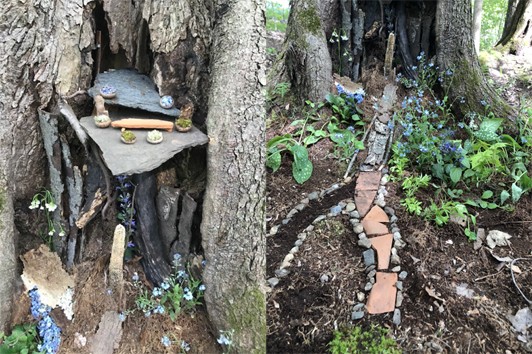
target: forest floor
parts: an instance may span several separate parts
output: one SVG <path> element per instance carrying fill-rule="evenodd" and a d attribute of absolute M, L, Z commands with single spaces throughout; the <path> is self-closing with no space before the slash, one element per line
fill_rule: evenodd
<path fill-rule="evenodd" d="M 398 218 L 397 223 L 406 245 L 400 252 L 402 270 L 408 273 L 403 285 L 402 319 L 400 325 L 393 325 L 393 312 L 377 315 L 367 315 L 359 320 L 352 320 L 353 306 L 368 294 L 363 290 L 367 280 L 362 253 L 366 249 L 356 244 L 358 240 L 346 212 L 317 223 L 294 256 L 287 276 L 277 277 L 275 273 L 302 233 L 318 216 L 327 214 L 338 202 L 353 200 L 355 193 L 355 179 L 332 193 L 311 201 L 286 224 L 282 224 L 288 213 L 314 191 L 320 192 L 339 182 L 346 170 L 346 163 L 333 158 L 331 142 L 325 139 L 309 147 L 309 155 L 314 167 L 311 179 L 299 185 L 292 176 L 291 160 L 284 157 L 278 171 L 267 175 L 267 231 L 279 224 L 278 232 L 267 235 L 267 277 L 279 280 L 268 295 L 267 311 L 268 325 L 268 353 L 327 353 L 334 330 L 355 326 L 368 330 L 374 325 L 384 326 L 403 352 L 489 353 L 523 353 L 532 350 L 532 337 L 519 337 L 510 321 L 517 311 L 530 306 L 519 292 L 518 287 L 531 300 L 532 293 L 532 195 L 522 196 L 512 212 L 483 209 L 477 214 L 477 227 L 509 233 L 512 237 L 510 246 L 491 249 L 484 245 L 476 250 L 464 235 L 462 226 L 452 223 L 441 227 L 406 212 L 399 200 L 405 196 L 397 183 L 388 182 L 386 205 L 393 208 Z M 487 68 L 499 92 L 510 104 L 517 105 L 521 99 L 532 99 L 532 63 L 524 57 L 509 56 L 492 59 Z M 300 118 L 286 104 L 271 106 L 275 118 L 269 121 L 267 139 L 293 131 L 290 121 Z M 380 97 L 385 82 L 373 79 L 362 83 L 367 94 L 365 102 L 373 95 Z M 527 259 L 519 262 L 514 281 L 508 263 L 499 262 L 502 257 Z M 374 114 L 372 104 L 361 104 L 367 125 Z M 364 156 L 360 155 L 355 165 L 354 172 Z"/>

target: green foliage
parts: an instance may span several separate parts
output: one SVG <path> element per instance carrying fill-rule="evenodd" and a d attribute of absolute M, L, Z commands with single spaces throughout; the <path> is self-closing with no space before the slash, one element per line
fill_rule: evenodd
<path fill-rule="evenodd" d="M 36 324 L 25 323 L 25 324 L 16 325 L 8 337 L 4 332 L 0 332 L 0 354 L 39 354 L 43 352 L 38 351 L 39 338 L 37 332 L 37 328 Z"/>
<path fill-rule="evenodd" d="M 397 348 L 397 344 L 393 339 L 389 337 L 388 330 L 379 326 L 372 325 L 369 330 L 365 331 L 359 326 L 341 331 L 335 331 L 333 340 L 329 344 L 330 354 L 344 354 L 348 353 L 355 354 L 397 354 L 401 353 L 401 350 Z"/>
<path fill-rule="evenodd" d="M 284 8 L 281 4 L 271 1 L 266 1 L 266 29 L 270 31 L 274 31 L 285 32 L 287 24 L 290 9 Z"/>
<path fill-rule="evenodd" d="M 35 194 L 32 199 L 29 209 L 40 211 L 44 213 L 46 219 L 47 225 L 47 230 L 44 232 L 41 231 L 41 237 L 46 244 L 53 250 L 53 237 L 57 232 L 60 237 L 65 237 L 65 232 L 62 225 L 54 222 L 53 218 L 53 214 L 57 208 L 57 205 L 54 198 L 49 190 L 44 189 L 40 192 Z"/>
<path fill-rule="evenodd" d="M 500 207 L 509 201 L 515 203 L 525 194 L 532 190 L 532 180 L 529 175 L 530 157 L 532 150 L 530 143 L 531 132 L 529 111 L 525 109 L 517 120 L 518 133 L 512 136 L 504 133 L 503 120 L 495 117 L 490 108 L 484 101 L 479 102 L 485 107 L 484 112 L 467 114 L 457 125 L 458 130 L 450 125 L 456 120 L 451 111 L 452 105 L 456 102 L 449 103 L 446 95 L 442 100 L 438 99 L 433 87 L 437 82 L 448 81 L 447 85 L 452 85 L 452 70 L 438 75 L 433 65 L 424 61 L 423 55 L 419 55 L 418 80 L 399 77 L 399 81 L 412 90 L 411 95 L 404 99 L 401 110 L 397 112 L 394 118 L 400 128 L 401 138 L 393 144 L 390 165 L 394 180 L 403 181 L 402 185 L 405 196 L 401 203 L 407 211 L 433 221 L 440 226 L 446 224 L 453 216 L 465 223 L 464 232 L 469 239 L 475 239 L 476 212 L 468 210 L 473 208 L 492 209 Z M 435 191 L 434 198 L 420 198 L 418 190 L 429 186 L 430 180 Z M 432 179 L 423 179 L 426 176 L 432 176 Z"/>
<path fill-rule="evenodd" d="M 342 58 L 347 58 L 347 62 L 352 62 L 353 59 L 350 50 L 349 45 L 349 37 L 345 31 L 339 29 L 335 29 L 331 35 L 329 42 L 336 46 L 337 55 L 338 61 L 337 73 L 342 74 L 342 64 L 345 60 Z"/>
<path fill-rule="evenodd" d="M 481 31 L 480 42 L 480 46 L 481 50 L 486 50 L 493 47 L 501 37 L 507 8 L 507 0 L 483 0 L 483 11 Z"/>

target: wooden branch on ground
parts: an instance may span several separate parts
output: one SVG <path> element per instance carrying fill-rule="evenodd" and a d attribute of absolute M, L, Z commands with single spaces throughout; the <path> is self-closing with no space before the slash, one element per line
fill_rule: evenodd
<path fill-rule="evenodd" d="M 60 99 L 58 104 L 59 106 L 59 110 L 62 116 L 67 119 L 70 125 L 73 129 L 78 138 L 83 145 L 86 150 L 87 148 L 87 142 L 88 138 L 87 134 L 80 124 L 79 121 L 70 105 L 62 99 Z"/>

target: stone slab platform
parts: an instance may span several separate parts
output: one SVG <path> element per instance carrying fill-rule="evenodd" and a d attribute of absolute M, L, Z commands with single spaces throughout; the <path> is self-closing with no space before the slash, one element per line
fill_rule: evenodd
<path fill-rule="evenodd" d="M 184 149 L 208 143 L 208 137 L 194 126 L 189 132 L 183 133 L 177 132 L 175 129 L 171 132 L 162 131 L 164 141 L 159 144 L 151 144 L 146 141 L 148 130 L 133 130 L 137 139 L 136 143 L 132 144 L 125 144 L 121 142 L 120 137 L 121 134 L 120 129 L 116 129 L 111 127 L 103 129 L 97 127 L 94 123 L 93 116 L 81 118 L 80 123 L 101 150 L 104 162 L 111 171 L 113 175 L 131 175 L 151 171 L 158 167 Z M 113 121 L 117 118 L 112 117 Z"/>
<path fill-rule="evenodd" d="M 95 80 L 94 85 L 88 92 L 92 98 L 100 93 L 100 89 L 106 85 L 110 85 L 116 88 L 117 94 L 115 98 L 105 100 L 105 105 L 114 105 L 143 110 L 148 112 L 157 113 L 176 118 L 180 113 L 178 108 L 166 109 L 162 108 L 159 103 L 160 96 L 153 82 L 148 76 L 141 74 L 134 70 L 128 69 L 122 69 L 120 70 L 113 70 L 98 74 Z"/>

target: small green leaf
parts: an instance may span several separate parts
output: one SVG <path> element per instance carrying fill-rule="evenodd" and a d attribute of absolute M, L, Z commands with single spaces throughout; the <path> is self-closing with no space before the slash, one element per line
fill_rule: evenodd
<path fill-rule="evenodd" d="M 462 169 L 458 167 L 452 167 L 450 171 L 450 176 L 451 180 L 453 183 L 457 183 L 460 179 L 462 175 Z"/>
<path fill-rule="evenodd" d="M 508 199 L 510 196 L 509 192 L 505 190 L 504 189 L 501 193 L 500 197 L 501 201 L 501 205 L 505 203 Z"/>
<path fill-rule="evenodd" d="M 530 178 L 527 174 L 523 174 L 520 179 L 520 183 L 522 188 L 525 190 L 531 190 L 532 188 L 532 178 Z"/>
<path fill-rule="evenodd" d="M 280 152 L 276 152 L 272 154 L 271 154 L 267 157 L 266 166 L 270 168 L 275 172 L 278 170 L 281 164 L 281 156 Z"/>
<path fill-rule="evenodd" d="M 463 203 L 474 207 L 478 207 L 479 205 L 476 201 L 469 199 L 467 200 Z"/>
<path fill-rule="evenodd" d="M 487 202 L 483 200 L 479 200 L 479 204 L 481 208 L 486 209 L 488 205 L 488 202 Z"/>
<path fill-rule="evenodd" d="M 465 170 L 463 175 L 464 179 L 471 177 L 475 175 L 475 173 L 472 169 L 469 169 Z"/>
<path fill-rule="evenodd" d="M 493 196 L 493 192 L 491 190 L 487 190 L 485 191 L 484 191 L 481 197 L 481 199 L 488 199 L 492 197 Z"/>
<path fill-rule="evenodd" d="M 512 202 L 515 203 L 518 201 L 523 193 L 523 189 L 516 185 L 518 184 L 514 183 L 513 183 L 511 187 L 512 195 Z"/>
<path fill-rule="evenodd" d="M 498 205 L 494 203 L 488 203 L 487 208 L 490 209 L 494 209 L 498 208 Z"/>

